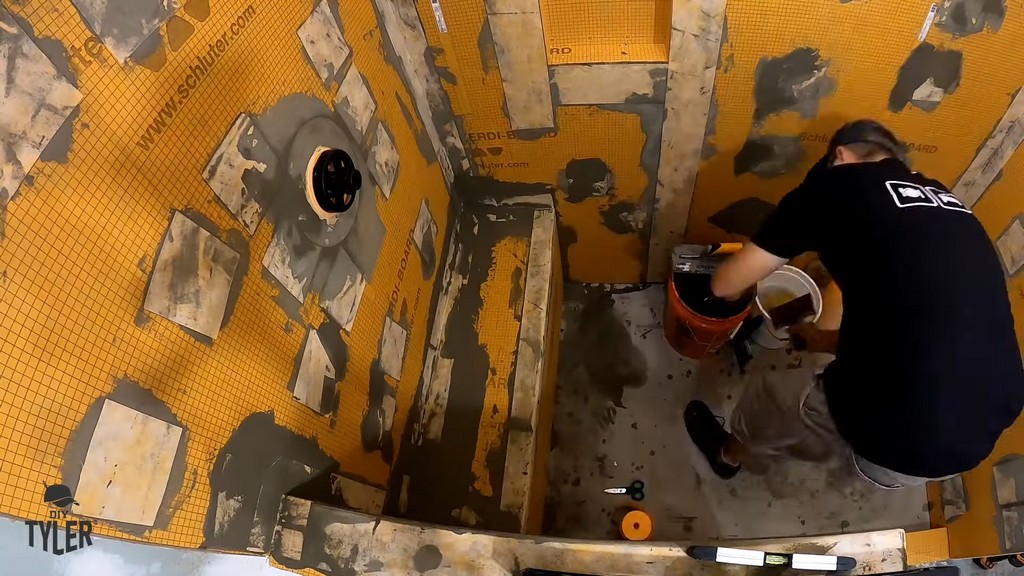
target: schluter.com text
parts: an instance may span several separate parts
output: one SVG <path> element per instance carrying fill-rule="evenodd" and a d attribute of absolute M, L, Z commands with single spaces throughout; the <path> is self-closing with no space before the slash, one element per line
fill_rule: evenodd
<path fill-rule="evenodd" d="M 188 100 L 209 74 L 231 44 L 241 33 L 256 15 L 256 10 L 252 4 L 244 9 L 215 42 L 210 43 L 205 54 L 201 54 L 189 68 L 189 72 L 178 85 L 174 94 L 163 105 L 138 141 L 137 146 L 148 151 L 168 126 L 180 109 Z"/>

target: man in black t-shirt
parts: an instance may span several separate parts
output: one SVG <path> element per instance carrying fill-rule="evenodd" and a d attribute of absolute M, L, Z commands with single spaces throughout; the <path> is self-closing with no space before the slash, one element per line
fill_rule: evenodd
<path fill-rule="evenodd" d="M 1024 404 L 1024 375 L 1001 263 L 983 227 L 969 210 L 939 182 L 909 169 L 903 160 L 902 147 L 891 132 L 876 122 L 863 120 L 844 125 L 833 137 L 826 156 L 811 169 L 803 183 L 786 195 L 752 240 L 718 269 L 711 283 L 717 297 L 735 298 L 798 254 L 816 251 L 842 293 L 841 323 L 836 326 L 799 325 L 790 332 L 806 342 L 810 351 L 835 353 L 835 358 L 820 375 L 809 370 L 799 377 L 774 374 L 746 388 L 732 416 L 730 435 L 704 402 L 692 401 L 686 408 L 685 421 L 689 434 L 719 476 L 730 479 L 751 456 L 780 455 L 816 461 L 838 456 L 850 458 L 862 476 L 881 486 L 892 488 L 943 478 L 972 469 L 988 456 L 1003 430 L 1014 422 Z"/>

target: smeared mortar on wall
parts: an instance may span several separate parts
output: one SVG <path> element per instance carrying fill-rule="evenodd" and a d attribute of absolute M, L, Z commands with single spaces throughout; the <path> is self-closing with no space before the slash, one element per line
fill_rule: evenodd
<path fill-rule="evenodd" d="M 945 0 L 941 5 L 935 21 L 937 27 L 957 37 L 967 36 L 981 32 L 987 27 L 996 33 L 1001 27 L 1006 15 L 1006 7 L 1005 0 Z"/>
<path fill-rule="evenodd" d="M 835 91 L 836 81 L 828 75 L 829 62 L 822 59 L 817 49 L 801 47 L 781 57 L 771 58 L 761 58 L 755 70 L 755 85 L 754 89 L 755 105 L 754 120 L 756 124 L 773 114 L 788 110 L 796 111 L 804 118 L 813 118 L 817 116 L 820 101 Z"/>
<path fill-rule="evenodd" d="M 240 551 L 247 550 L 252 544 L 250 538 L 253 532 L 261 533 L 276 526 L 282 495 L 303 492 L 315 493 L 318 498 L 331 499 L 329 474 L 338 470 L 338 463 L 326 455 L 314 439 L 303 437 L 276 423 L 273 412 L 254 413 L 242 421 L 218 453 L 210 471 L 210 497 L 204 529 L 204 547 Z M 294 490 L 304 485 L 303 491 Z"/>
<path fill-rule="evenodd" d="M 464 133 L 459 133 L 448 95 L 440 83 L 440 76 L 424 34 L 415 2 L 392 3 L 386 0 L 373 0 L 379 28 L 385 33 L 380 35 L 380 47 L 386 61 L 399 75 L 410 94 L 435 151 L 435 155 L 449 186 L 457 173 L 476 170 L 465 153 L 464 143 L 468 141 Z"/>
<path fill-rule="evenodd" d="M 178 1 L 150 0 L 140 0 L 129 2 L 86 0 L 72 0 L 82 19 L 114 55 L 119 62 L 125 62 L 141 43 L 170 18 L 180 5 Z"/>
<path fill-rule="evenodd" d="M 805 152 L 799 136 L 765 135 L 751 134 L 748 138 L 741 149 L 734 158 L 734 174 L 738 176 L 750 172 L 762 178 L 771 178 L 782 175 L 799 166 L 805 156 Z"/>
<path fill-rule="evenodd" d="M 181 428 L 181 436 L 173 459 L 167 484 L 153 527 L 111 521 L 103 521 L 127 533 L 139 536 L 152 529 L 166 530 L 180 502 L 175 500 L 183 486 L 186 473 L 186 457 L 189 432 L 167 405 L 156 397 L 152 392 L 126 376 L 114 380 L 114 389 L 110 394 L 97 398 L 89 407 L 68 440 L 63 456 L 60 470 L 62 482 L 74 493 L 77 489 L 86 458 L 104 403 L 108 399 L 149 416 Z"/>
<path fill-rule="evenodd" d="M 334 370 L 334 376 L 324 380 L 319 413 L 330 416 L 330 424 L 332 428 L 336 425 L 340 406 L 341 393 L 340 384 L 345 379 L 349 357 L 348 347 L 341 335 L 342 327 L 329 316 L 325 316 L 325 321 L 314 331 L 327 354 L 327 358 Z M 292 375 L 287 389 L 294 393 L 305 347 L 299 349 L 294 361 Z"/>
<path fill-rule="evenodd" d="M 427 132 L 415 118 L 402 97 L 396 91 L 395 96 L 406 123 L 415 131 L 417 147 L 422 157 L 430 163 L 437 163 L 437 157 Z"/>
<path fill-rule="evenodd" d="M 618 105 L 602 105 L 598 108 L 624 113 L 636 114 L 640 118 L 641 130 L 645 138 L 640 158 L 640 166 L 648 179 L 639 203 L 613 203 L 602 212 L 606 227 L 614 232 L 625 234 L 639 232 L 644 253 L 640 261 L 646 264 L 650 236 L 660 160 L 665 111 L 663 100 L 666 80 L 665 75 L 659 70 L 651 73 L 658 75 L 655 79 L 655 95 L 653 99 L 641 96 L 635 96 L 628 99 L 626 104 Z M 566 253 L 563 253 L 563 263 L 567 263 Z M 613 217 L 611 226 L 606 218 Z M 661 101 L 656 100 L 661 94 Z M 645 271 L 641 277 L 647 276 Z"/>
<path fill-rule="evenodd" d="M 481 64 L 481 69 L 485 76 L 492 71 L 498 69 L 498 63 L 491 30 L 488 19 L 484 18 L 478 37 L 478 52 L 480 56 Z"/>
<path fill-rule="evenodd" d="M 490 357 L 477 332 L 476 322 L 483 305 L 482 289 L 489 276 L 495 246 L 504 238 L 519 237 L 529 241 L 533 225 L 533 206 L 500 206 L 467 207 L 459 219 L 459 243 L 463 248 L 453 264 L 464 281 L 448 318 L 441 355 L 453 359 L 447 409 L 440 443 L 427 439 L 419 446 L 403 449 L 400 460 L 392 474 L 392 486 L 397 488 L 394 478 L 409 477 L 407 516 L 418 520 L 446 524 L 457 522 L 451 512 L 467 506 L 492 530 L 517 531 L 518 521 L 513 514 L 501 511 L 499 496 L 486 497 L 470 487 L 476 482 L 472 467 L 490 367 Z M 457 194 L 464 198 L 475 198 L 476 192 L 497 193 L 508 198 L 553 193 L 549 186 L 538 184 L 499 183 L 486 178 L 463 176 L 456 181 Z M 492 486 L 501 486 L 505 457 L 505 446 L 503 441 L 501 447 L 487 453 L 487 468 Z M 389 511 L 399 504 L 389 494 Z M 511 380 L 507 385 L 511 396 L 513 384 Z M 508 376 L 514 378 L 513 369 Z"/>
<path fill-rule="evenodd" d="M 753 236 L 761 227 L 764 222 L 777 206 L 758 197 L 749 197 L 731 203 L 708 218 L 709 222 L 730 234 L 737 234 L 749 237 Z"/>
<path fill-rule="evenodd" d="M 945 96 L 955 92 L 960 82 L 963 62 L 963 55 L 960 51 L 940 49 L 926 42 L 916 46 L 899 70 L 896 82 L 891 91 L 889 101 L 889 109 L 893 112 L 901 112 L 908 103 L 926 111 L 933 111 Z"/>
<path fill-rule="evenodd" d="M 612 193 L 613 187 L 613 175 L 608 165 L 600 158 L 571 159 L 560 176 L 561 187 L 565 192 L 567 201 L 574 203 L 579 203 L 591 197 L 606 196 Z"/>
<path fill-rule="evenodd" d="M 380 451 L 382 459 L 389 464 L 394 460 L 394 447 L 391 432 L 385 425 L 385 418 L 383 404 L 387 395 L 394 396 L 395 390 L 388 382 L 378 357 L 371 363 L 368 387 L 368 402 L 367 409 L 360 426 L 361 438 L 363 450 L 368 453 L 376 451 Z"/>
<path fill-rule="evenodd" d="M 167 59 L 167 51 L 161 34 L 157 31 L 149 36 L 132 54 L 130 60 L 135 63 L 154 72 L 160 71 L 166 63 Z"/>

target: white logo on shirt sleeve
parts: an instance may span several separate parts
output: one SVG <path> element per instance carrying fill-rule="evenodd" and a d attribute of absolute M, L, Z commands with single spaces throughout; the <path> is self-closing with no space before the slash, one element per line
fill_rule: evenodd
<path fill-rule="evenodd" d="M 947 191 L 931 187 L 927 187 L 926 190 L 932 194 L 938 201 L 940 206 L 947 209 L 971 213 L 971 211 L 963 205 L 957 197 Z"/>
<path fill-rule="evenodd" d="M 914 206 L 925 206 L 934 207 L 939 205 L 938 200 L 928 193 L 925 188 L 917 184 L 898 181 L 887 181 L 886 185 L 893 199 L 898 207 L 903 208 Z"/>
<path fill-rule="evenodd" d="M 932 187 L 925 187 L 918 184 L 900 181 L 887 181 L 886 186 L 891 196 L 898 207 L 905 208 L 914 206 L 937 207 L 945 209 L 971 213 L 956 196 L 945 190 Z"/>

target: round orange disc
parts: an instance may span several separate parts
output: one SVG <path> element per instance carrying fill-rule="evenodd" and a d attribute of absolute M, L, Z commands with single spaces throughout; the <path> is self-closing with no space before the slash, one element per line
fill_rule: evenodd
<path fill-rule="evenodd" d="M 651 518 L 646 512 L 639 510 L 632 510 L 625 515 L 620 524 L 620 533 L 626 539 L 632 541 L 642 541 L 647 540 L 651 536 L 653 529 L 653 523 Z"/>

